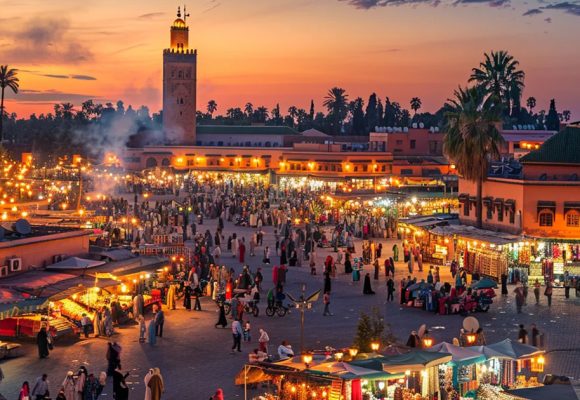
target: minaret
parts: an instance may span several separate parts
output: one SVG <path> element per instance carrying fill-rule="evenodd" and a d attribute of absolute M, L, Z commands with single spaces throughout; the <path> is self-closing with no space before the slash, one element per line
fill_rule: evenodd
<path fill-rule="evenodd" d="M 196 79 L 197 53 L 196 49 L 190 49 L 188 41 L 189 31 L 186 21 L 188 15 L 184 5 L 183 20 L 178 7 L 177 16 L 170 29 L 170 48 L 164 50 L 163 55 L 163 127 L 167 144 L 190 145 L 196 145 Z"/>

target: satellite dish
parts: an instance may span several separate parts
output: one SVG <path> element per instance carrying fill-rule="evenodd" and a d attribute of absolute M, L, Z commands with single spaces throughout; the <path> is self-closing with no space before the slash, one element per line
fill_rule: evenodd
<path fill-rule="evenodd" d="M 464 318 L 463 324 L 463 328 L 464 328 L 466 332 L 476 332 L 479 328 L 480 326 L 478 321 L 475 317 L 471 316 Z"/>
<path fill-rule="evenodd" d="M 426 324 L 422 324 L 419 328 L 418 332 L 418 336 L 421 338 L 423 337 L 427 329 L 427 328 Z"/>
<path fill-rule="evenodd" d="M 14 224 L 14 229 L 18 234 L 23 235 L 27 235 L 33 232 L 30 224 L 27 220 L 23 219 L 18 219 Z"/>

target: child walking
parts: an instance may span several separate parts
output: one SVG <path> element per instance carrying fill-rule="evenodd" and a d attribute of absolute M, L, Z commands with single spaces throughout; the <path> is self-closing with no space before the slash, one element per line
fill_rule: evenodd
<path fill-rule="evenodd" d="M 243 335 L 244 341 L 249 342 L 251 341 L 251 325 L 249 319 L 247 322 L 246 320 L 243 330 Z"/>

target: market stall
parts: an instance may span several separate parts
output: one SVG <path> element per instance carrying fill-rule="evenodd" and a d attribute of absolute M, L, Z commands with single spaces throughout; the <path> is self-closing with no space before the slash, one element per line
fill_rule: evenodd
<path fill-rule="evenodd" d="M 460 396 L 465 396 L 468 392 L 476 390 L 479 385 L 479 366 L 486 361 L 486 357 L 474 349 L 457 346 L 446 342 L 441 342 L 428 349 L 428 351 L 451 354 L 452 360 L 448 363 L 439 365 L 439 380 L 441 391 L 441 399 L 444 400 L 454 398 L 451 394 L 456 390 Z"/>
<path fill-rule="evenodd" d="M 504 387 L 516 387 L 533 386 L 538 384 L 538 374 L 543 372 L 545 363 L 545 351 L 532 346 L 513 341 L 510 339 L 506 339 L 500 342 L 484 346 L 479 346 L 472 348 L 489 358 L 485 370 L 482 376 L 483 383 L 490 383 L 500 385 Z"/>

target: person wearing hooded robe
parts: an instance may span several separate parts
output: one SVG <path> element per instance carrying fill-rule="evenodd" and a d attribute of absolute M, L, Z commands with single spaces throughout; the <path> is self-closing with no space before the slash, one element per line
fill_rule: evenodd
<path fill-rule="evenodd" d="M 152 318 L 149 323 L 148 328 L 148 340 L 149 344 L 153 346 L 154 345 L 156 344 L 156 329 L 155 320 Z"/>
<path fill-rule="evenodd" d="M 68 371 L 67 375 L 64 380 L 62 384 L 62 388 L 64 392 L 66 399 L 69 400 L 67 399 L 75 400 L 75 383 L 74 372 L 72 371 Z"/>
<path fill-rule="evenodd" d="M 392 248 L 393 252 L 393 257 L 394 261 L 399 261 L 399 249 L 397 244 L 394 244 Z"/>
<path fill-rule="evenodd" d="M 144 380 L 145 391 L 144 400 L 152 400 L 151 389 L 148 384 L 151 378 L 154 374 L 154 369 L 149 369 L 148 373 L 145 375 Z"/>
<path fill-rule="evenodd" d="M 372 289 L 371 285 L 370 274 L 368 273 L 366 273 L 364 278 L 363 293 L 363 294 L 368 295 L 374 295 L 375 293 Z"/>
<path fill-rule="evenodd" d="M 192 292 L 191 285 L 187 284 L 185 287 L 184 292 L 184 299 L 183 304 L 184 302 L 184 308 L 189 311 L 191 310 L 191 298 Z"/>
<path fill-rule="evenodd" d="M 227 326 L 227 321 L 224 302 L 220 301 L 218 304 L 219 308 L 219 314 L 218 321 L 215 325 L 215 329 L 219 326 L 223 327 L 221 328 L 226 328 Z"/>
<path fill-rule="evenodd" d="M 71 397 L 75 400 L 83 400 L 83 395 L 87 378 L 87 371 L 85 367 L 81 366 L 77 374 L 77 377 L 75 385 L 75 390 L 74 397 Z"/>
<path fill-rule="evenodd" d="M 159 368 L 154 368 L 154 372 L 149 381 L 147 385 L 150 390 L 151 396 L 151 400 L 160 400 L 162 395 L 164 391 L 164 384 L 162 376 Z"/>
<path fill-rule="evenodd" d="M 349 274 L 353 272 L 352 264 L 351 260 L 350 253 L 346 252 L 345 255 L 345 260 L 344 264 L 345 268 L 345 274 Z"/>
<path fill-rule="evenodd" d="M 379 261 L 380 260 L 376 259 L 374 261 L 374 280 L 378 280 L 379 278 L 379 274 L 380 268 Z"/>
<path fill-rule="evenodd" d="M 37 336 L 37 344 L 38 348 L 39 358 L 47 358 L 49 355 L 49 344 L 48 333 L 46 327 L 42 327 L 38 333 Z"/>
<path fill-rule="evenodd" d="M 115 400 L 128 400 L 129 396 L 129 390 L 127 384 L 125 380 L 129 375 L 129 373 L 123 374 L 119 367 L 114 371 L 113 378 L 113 391 Z"/>
<path fill-rule="evenodd" d="M 223 391 L 220 387 L 212 397 L 210 400 L 224 400 L 224 396 Z"/>

